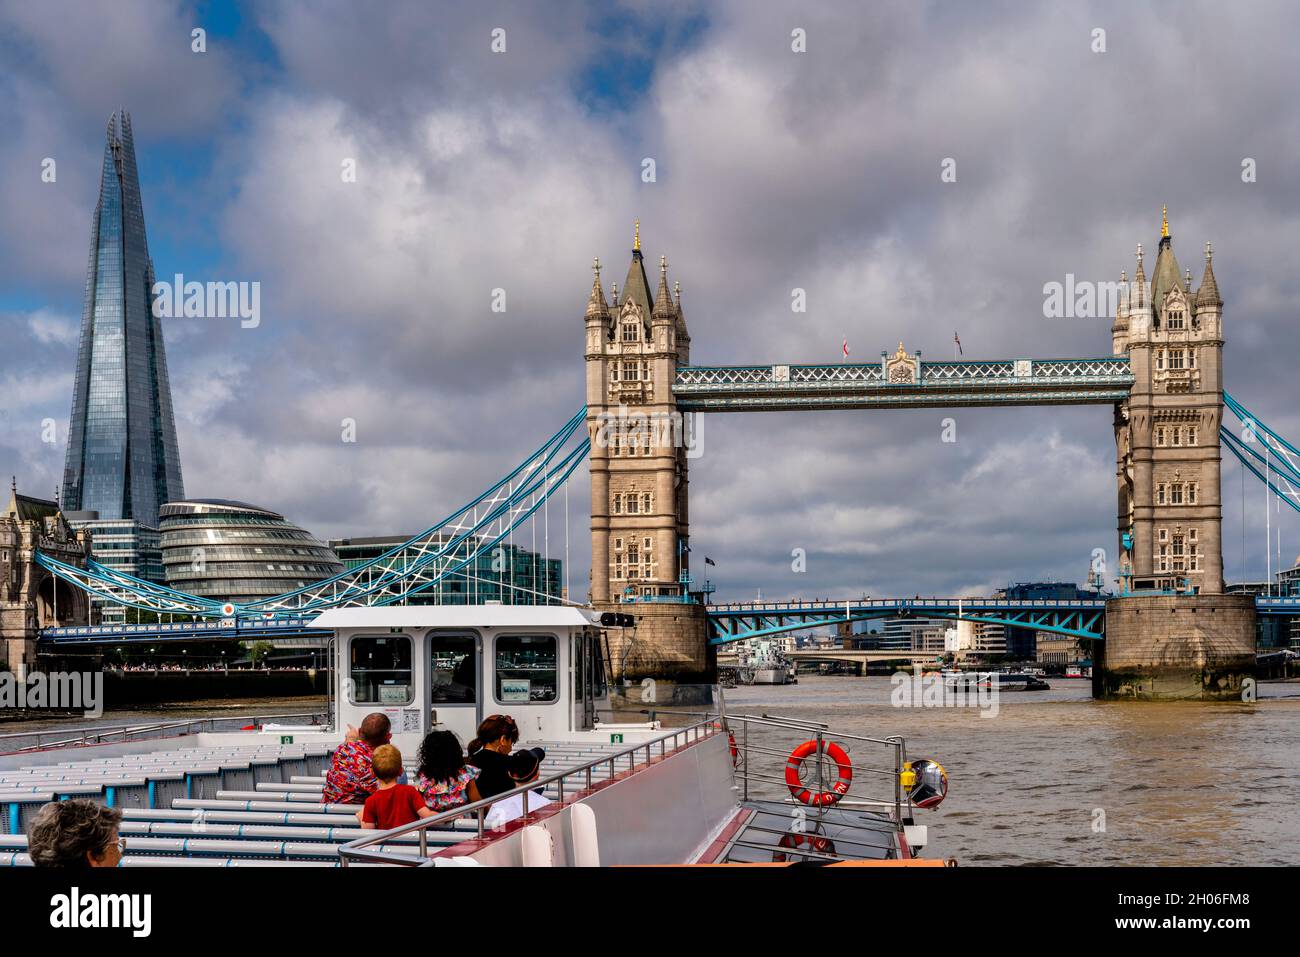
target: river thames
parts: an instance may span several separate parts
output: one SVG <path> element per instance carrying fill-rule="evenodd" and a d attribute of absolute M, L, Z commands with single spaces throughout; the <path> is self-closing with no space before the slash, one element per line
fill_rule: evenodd
<path fill-rule="evenodd" d="M 1090 680 L 1050 678 L 1051 691 L 1001 693 L 996 716 L 982 718 L 978 709 L 893 707 L 889 677 L 805 677 L 795 686 L 743 686 L 725 691 L 729 712 L 779 715 L 825 722 L 841 732 L 879 737 L 902 734 L 911 758 L 930 757 L 942 763 L 949 775 L 949 796 L 938 809 L 917 812 L 917 823 L 931 826 L 925 857 L 953 857 L 962 865 L 1279 865 L 1300 863 L 1300 684 L 1261 682 L 1257 704 L 1093 701 Z"/>

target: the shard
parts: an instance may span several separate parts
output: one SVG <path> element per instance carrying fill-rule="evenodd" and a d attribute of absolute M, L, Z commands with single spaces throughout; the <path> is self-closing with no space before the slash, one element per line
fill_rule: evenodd
<path fill-rule="evenodd" d="M 97 511 L 101 520 L 126 519 L 157 528 L 162 503 L 185 499 L 161 327 L 151 308 L 154 271 L 149 257 L 130 117 L 121 110 L 109 119 L 98 203 L 93 221 L 63 487 L 64 509 Z"/>

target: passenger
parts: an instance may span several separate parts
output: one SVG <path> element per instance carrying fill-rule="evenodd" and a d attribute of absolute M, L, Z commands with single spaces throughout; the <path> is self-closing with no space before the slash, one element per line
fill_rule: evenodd
<path fill-rule="evenodd" d="M 476 738 L 471 741 L 467 748 L 469 763 L 481 769 L 481 773 L 476 781 L 477 789 L 484 799 L 513 789 L 516 785 L 511 781 L 507 769 L 507 759 L 514 745 L 519 739 L 519 731 L 515 721 L 509 715 L 490 715 L 478 726 Z"/>
<path fill-rule="evenodd" d="M 79 869 L 119 866 L 126 843 L 119 836 L 118 830 L 122 817 L 121 811 L 82 799 L 71 799 L 65 801 L 48 803 L 40 809 L 29 828 L 28 851 L 35 866 Z"/>
<path fill-rule="evenodd" d="M 427 807 L 438 813 L 481 799 L 475 780 L 481 773 L 480 768 L 467 763 L 458 739 L 451 731 L 432 731 L 424 739 L 418 753 L 419 767 L 413 785 L 421 794 Z"/>
<path fill-rule="evenodd" d="M 391 723 L 386 715 L 376 712 L 365 716 L 359 731 L 349 725 L 344 743 L 335 750 L 330 768 L 326 775 L 322 799 L 324 803 L 362 804 L 379 787 L 372 768 L 374 749 L 391 741 Z"/>
<path fill-rule="evenodd" d="M 508 773 L 514 788 L 533 782 L 540 775 L 540 765 L 545 756 L 545 751 L 540 748 L 528 748 L 512 753 L 508 759 Z M 523 794 L 518 794 L 501 800 L 490 807 L 485 818 L 485 827 L 498 828 L 524 815 Z M 540 788 L 535 788 L 528 793 L 528 813 L 531 814 L 543 807 L 553 803 Z"/>
<path fill-rule="evenodd" d="M 403 770 L 403 763 L 400 751 L 390 743 L 375 748 L 372 762 L 374 775 L 377 780 L 377 790 L 367 798 L 357 816 L 363 829 L 388 830 L 412 823 L 420 818 L 431 817 L 435 812 L 426 806 L 422 797 L 414 786 L 397 782 Z"/>

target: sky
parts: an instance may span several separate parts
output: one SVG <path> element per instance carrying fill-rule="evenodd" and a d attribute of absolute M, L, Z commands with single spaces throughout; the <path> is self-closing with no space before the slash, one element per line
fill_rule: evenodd
<path fill-rule="evenodd" d="M 1046 319 L 1044 284 L 1132 276 L 1137 242 L 1154 255 L 1165 205 L 1177 255 L 1199 284 L 1207 240 L 1224 300 L 1225 387 L 1282 435 L 1300 437 L 1294 398 L 1300 228 L 1300 125 L 1295 97 L 1300 7 L 1284 3 L 786 3 L 782 2 L 430 3 L 0 2 L 0 329 L 0 462 L 26 492 L 49 497 L 61 480 L 90 232 L 108 115 L 121 106 L 132 114 L 150 252 L 158 277 L 261 283 L 261 320 L 163 319 L 186 494 L 247 500 L 276 510 L 322 537 L 415 533 L 496 481 L 583 403 L 583 317 L 595 255 L 621 285 L 637 218 L 648 263 L 667 255 L 670 281 L 680 281 L 694 364 L 834 362 L 846 338 L 856 361 L 897 347 L 951 359 L 956 333 L 968 358 L 1107 356 L 1110 318 Z M 708 555 L 717 598 L 985 594 L 1012 581 L 1084 580 L 1094 548 L 1116 555 L 1112 410 L 1095 407 L 725 414 L 707 418 L 691 473 L 692 556 Z M 1224 551 L 1228 580 L 1265 576 L 1264 488 L 1224 462 Z M 589 561 L 587 473 L 572 479 L 567 527 L 572 594 L 585 596 Z M 1300 548 L 1296 516 L 1283 506 L 1269 522 L 1287 568 Z M 806 290 L 806 312 L 791 311 L 793 289 Z M 493 289 L 506 289 L 506 311 L 492 311 Z M 342 441 L 342 420 L 356 421 L 356 442 Z M 942 442 L 945 418 L 954 419 L 957 441 Z"/>

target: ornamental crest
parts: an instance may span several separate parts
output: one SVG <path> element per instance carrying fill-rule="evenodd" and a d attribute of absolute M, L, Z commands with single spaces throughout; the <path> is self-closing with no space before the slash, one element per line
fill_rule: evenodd
<path fill-rule="evenodd" d="M 913 384 L 919 381 L 919 360 L 914 356 L 909 356 L 900 340 L 896 353 L 892 356 L 885 358 L 885 375 L 886 381 L 892 384 Z"/>

